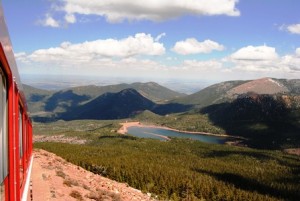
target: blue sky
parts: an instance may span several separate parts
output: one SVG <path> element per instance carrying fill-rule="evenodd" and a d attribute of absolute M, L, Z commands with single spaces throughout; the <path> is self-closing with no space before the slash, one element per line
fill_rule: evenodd
<path fill-rule="evenodd" d="M 252 79 L 264 77 L 287 78 L 300 78 L 300 0 L 294 0 L 153 0 L 149 1 L 131 0 L 55 0 L 2 0 L 7 24 L 21 76 L 27 74 L 75 75 L 124 77 L 129 78 L 142 77 L 146 80 L 165 79 L 193 80 L 200 79 L 218 81 L 236 79 Z"/>

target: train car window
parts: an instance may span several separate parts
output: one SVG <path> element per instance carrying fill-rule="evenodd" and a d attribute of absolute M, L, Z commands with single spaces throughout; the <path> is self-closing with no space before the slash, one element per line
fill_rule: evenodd
<path fill-rule="evenodd" d="M 8 140 L 7 121 L 7 117 L 8 119 L 7 112 L 7 98 L 6 81 L 5 77 L 0 67 L 0 147 L 0 197 L 0 201 L 4 201 L 5 200 L 5 196 L 4 181 L 6 177 L 8 174 Z"/>
<path fill-rule="evenodd" d="M 19 153 L 21 159 L 23 156 L 23 124 L 22 111 L 20 106 L 19 113 Z"/>

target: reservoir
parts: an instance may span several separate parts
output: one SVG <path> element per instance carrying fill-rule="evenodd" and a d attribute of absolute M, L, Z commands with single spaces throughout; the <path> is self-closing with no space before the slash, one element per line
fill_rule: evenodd
<path fill-rule="evenodd" d="M 150 138 L 162 140 L 167 140 L 166 137 L 170 137 L 185 138 L 189 139 L 198 140 L 204 142 L 216 144 L 224 144 L 228 139 L 229 138 L 219 136 L 215 136 L 200 134 L 185 133 L 166 129 L 149 127 L 139 127 L 133 126 L 128 128 L 127 129 L 127 133 L 137 137 L 146 138 Z"/>

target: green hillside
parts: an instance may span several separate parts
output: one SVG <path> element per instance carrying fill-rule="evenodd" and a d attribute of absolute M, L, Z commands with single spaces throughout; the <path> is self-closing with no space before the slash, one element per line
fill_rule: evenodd
<path fill-rule="evenodd" d="M 30 112 L 34 115 L 37 113 L 42 114 L 40 113 L 45 113 L 45 109 L 46 101 L 49 97 L 51 97 L 54 92 L 52 91 L 44 90 L 35 88 L 28 85 L 23 84 L 23 87 L 29 109 Z"/>
<path fill-rule="evenodd" d="M 59 113 L 63 113 L 68 111 L 72 111 L 76 107 L 83 105 L 102 95 L 106 93 L 117 93 L 125 89 L 129 89 L 129 88 L 137 90 L 141 95 L 150 100 L 156 103 L 164 103 L 169 100 L 177 98 L 186 95 L 171 90 L 158 84 L 153 82 L 143 83 L 123 84 L 103 86 L 94 86 L 94 85 L 75 87 L 58 91 L 50 91 L 38 89 L 24 84 L 25 95 L 28 101 L 28 106 L 31 113 L 32 117 L 39 121 L 47 121 L 55 119 Z"/>
<path fill-rule="evenodd" d="M 291 94 L 300 95 L 300 79 L 289 79 L 291 80 L 283 79 L 274 79 L 278 81 L 288 88 Z"/>
<path fill-rule="evenodd" d="M 194 131 L 241 136 L 247 139 L 242 143 L 249 146 L 259 148 L 279 149 L 299 146 L 300 142 L 300 97 L 298 91 L 300 80 L 293 80 L 262 78 L 262 79 L 247 81 L 229 81 L 213 85 L 202 90 L 194 94 L 174 100 L 170 102 L 158 104 L 142 95 L 139 91 L 132 88 L 123 90 L 115 93 L 105 93 L 95 97 L 98 86 L 80 87 L 55 92 L 41 91 L 29 88 L 29 108 L 41 109 L 32 115 L 34 121 L 43 122 L 56 121 L 62 119 L 66 120 L 87 119 L 98 119 L 107 120 L 132 118 L 148 123 L 153 123 L 159 125 L 164 125 L 181 130 L 190 131 Z M 144 94 L 161 87 L 154 83 L 147 83 L 145 84 L 135 83 L 129 86 L 134 86 L 143 90 Z M 114 85 L 106 86 L 112 90 L 117 90 L 126 85 Z M 159 90 L 155 93 L 150 93 L 156 96 L 166 90 Z"/>
<path fill-rule="evenodd" d="M 228 81 L 212 85 L 193 94 L 176 99 L 171 102 L 177 103 L 195 105 L 199 108 L 204 107 L 211 105 L 234 100 L 236 97 L 236 95 L 245 94 L 249 92 L 258 91 L 265 91 L 267 95 L 272 91 L 282 91 L 282 93 L 289 95 L 300 95 L 300 79 L 290 79 L 292 80 L 285 79 L 263 78 L 258 80 L 238 81 Z M 283 90 L 287 88 L 287 91 Z"/>
<path fill-rule="evenodd" d="M 106 93 L 91 101 L 83 105 L 76 107 L 71 110 L 61 114 L 58 118 L 66 120 L 83 119 L 118 119 L 127 118 L 132 115 L 138 112 L 151 109 L 154 107 L 155 103 L 154 103 L 141 95 L 134 89 L 125 89 L 120 92 L 116 93 Z"/>
<path fill-rule="evenodd" d="M 140 94 L 149 99 L 155 102 L 165 102 L 172 99 L 180 97 L 185 96 L 185 94 L 179 93 L 162 86 L 154 82 L 143 83 L 137 82 L 138 83 L 127 84 L 123 83 L 123 84 L 110 85 L 104 86 L 96 86 L 94 85 L 75 87 L 64 90 L 65 91 L 71 90 L 74 94 L 81 95 L 90 96 L 91 98 L 95 98 L 105 93 L 117 93 L 125 89 L 127 89 L 131 88 L 137 90 Z"/>
<path fill-rule="evenodd" d="M 248 81 L 228 81 L 226 82 L 219 83 L 208 87 L 196 93 L 180 98 L 179 98 L 171 102 L 174 102 L 184 104 L 188 104 L 197 105 L 198 107 L 202 107 L 218 103 L 223 101 L 226 100 L 226 93 L 231 89 Z"/>
<path fill-rule="evenodd" d="M 151 192 L 153 196 L 157 195 L 160 200 L 229 200 L 233 201 L 256 200 L 288 200 L 295 201 L 300 199 L 299 168 L 299 156 L 293 156 L 277 151 L 269 151 L 223 145 L 208 144 L 186 139 L 185 140 L 175 139 L 165 142 L 157 140 L 136 138 L 128 135 L 121 135 L 114 133 L 118 127 L 115 121 L 88 121 L 73 121 L 67 122 L 61 121 L 49 124 L 35 124 L 35 133 L 56 134 L 63 134 L 87 139 L 89 143 L 85 145 L 77 145 L 47 142 L 34 144 L 36 148 L 42 148 L 55 153 L 73 163 L 93 172 L 128 184 L 145 192 Z M 154 116 L 147 112 L 142 116 Z"/>

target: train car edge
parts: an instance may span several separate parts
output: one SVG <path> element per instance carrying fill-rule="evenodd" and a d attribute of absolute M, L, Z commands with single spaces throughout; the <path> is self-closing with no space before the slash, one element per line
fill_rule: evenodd
<path fill-rule="evenodd" d="M 0 92 L 0 146 L 0 201 L 27 201 L 28 196 L 33 159 L 32 148 L 32 123 L 29 115 L 25 97 L 19 75 L 10 39 L 4 18 L 3 9 L 0 0 Z"/>

